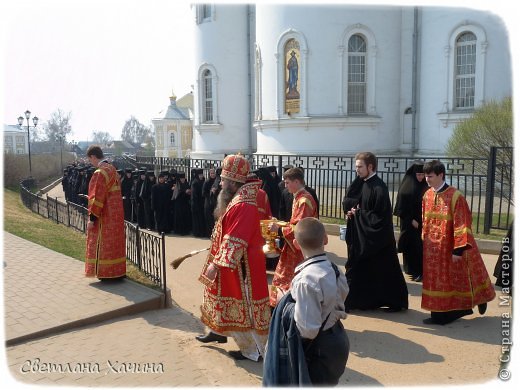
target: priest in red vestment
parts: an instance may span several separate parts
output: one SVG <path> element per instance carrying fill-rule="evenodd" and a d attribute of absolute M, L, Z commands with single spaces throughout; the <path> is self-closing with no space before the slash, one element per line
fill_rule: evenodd
<path fill-rule="evenodd" d="M 294 196 L 292 207 L 292 214 L 288 226 L 281 228 L 275 222 L 270 226 L 273 231 L 280 230 L 284 240 L 284 245 L 274 274 L 270 295 L 270 305 L 274 307 L 284 294 L 288 291 L 293 278 L 296 265 L 300 263 L 303 259 L 303 255 L 301 251 L 295 247 L 293 243 L 294 237 L 294 229 L 297 223 L 302 219 L 308 217 L 318 218 L 317 206 L 314 199 L 308 191 L 306 191 L 303 171 L 299 168 L 290 168 L 283 175 L 286 187 L 290 193 Z"/>
<path fill-rule="evenodd" d="M 464 316 L 473 314 L 473 307 L 478 306 L 479 314 L 484 314 L 488 302 L 494 299 L 495 292 L 472 233 L 472 216 L 464 196 L 455 188 L 445 183 L 445 167 L 440 161 L 434 160 L 425 164 L 423 168 L 427 182 L 430 187 L 423 199 L 423 275 L 422 308 L 431 312 L 431 317 L 422 321 L 427 324 L 439 324 L 444 325 Z"/>
<path fill-rule="evenodd" d="M 219 194 L 215 211 L 217 221 L 212 234 L 210 252 L 199 278 L 205 286 L 201 311 L 201 320 L 211 330 L 208 334 L 195 337 L 201 342 L 205 343 L 214 341 L 225 344 L 227 336 L 233 337 L 241 351 L 228 351 L 229 355 L 235 359 L 249 359 L 257 362 L 264 354 L 270 319 L 270 313 L 265 258 L 262 248 L 264 242 L 260 228 L 260 216 L 257 204 L 257 194 L 261 184 L 260 181 L 246 182 L 250 168 L 247 159 L 240 155 L 228 155 L 223 162 L 221 176 L 222 189 Z"/>
<path fill-rule="evenodd" d="M 124 224 L 124 212 L 119 177 L 114 166 L 103 159 L 103 153 L 100 147 L 93 145 L 87 151 L 87 156 L 92 165 L 96 168 L 89 183 L 88 196 L 88 212 L 89 220 L 87 226 L 87 242 L 85 268 L 86 277 L 96 277 L 102 280 L 122 278 L 126 276 L 126 246 Z"/>

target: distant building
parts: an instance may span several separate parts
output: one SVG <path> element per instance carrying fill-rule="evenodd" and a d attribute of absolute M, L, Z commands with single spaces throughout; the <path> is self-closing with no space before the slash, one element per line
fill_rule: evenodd
<path fill-rule="evenodd" d="M 170 97 L 170 105 L 164 110 L 160 112 L 157 117 L 152 119 L 152 123 L 155 134 L 155 157 L 184 157 L 190 154 L 192 147 L 193 127 L 192 122 L 193 98 L 193 94 L 189 93 L 177 101 L 176 95 Z"/>
<path fill-rule="evenodd" d="M 17 154 L 28 154 L 27 129 L 23 129 L 18 125 L 4 125 L 4 153 Z"/>

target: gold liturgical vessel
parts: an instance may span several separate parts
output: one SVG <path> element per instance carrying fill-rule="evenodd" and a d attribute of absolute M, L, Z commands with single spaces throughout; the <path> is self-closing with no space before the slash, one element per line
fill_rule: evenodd
<path fill-rule="evenodd" d="M 263 247 L 263 252 L 267 258 L 274 258 L 279 256 L 281 252 L 276 243 L 276 239 L 278 238 L 278 232 L 276 231 L 272 232 L 269 227 L 271 223 L 277 223 L 280 227 L 284 227 L 288 225 L 288 222 L 281 221 L 274 218 L 272 219 L 264 220 L 260 220 L 261 233 L 266 242 L 266 243 Z"/>

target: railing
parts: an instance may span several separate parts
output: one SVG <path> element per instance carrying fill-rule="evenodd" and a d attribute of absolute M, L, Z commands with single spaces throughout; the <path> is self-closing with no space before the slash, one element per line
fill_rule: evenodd
<path fill-rule="evenodd" d="M 126 246 L 126 254 L 127 260 L 133 263 L 137 268 L 143 272 L 148 279 L 161 288 L 166 300 L 166 264 L 165 241 L 164 232 L 160 235 L 151 232 L 140 230 L 138 226 L 131 223 L 125 220 Z M 23 204 L 28 208 L 34 212 L 57 223 L 70 227 L 82 233 L 86 233 L 88 218 L 88 212 L 86 208 L 77 204 L 71 202 L 63 203 L 54 198 L 47 196 L 43 197 L 31 192 L 24 186 L 20 184 L 20 194 Z"/>
<path fill-rule="evenodd" d="M 428 161 L 436 158 L 443 162 L 447 170 L 446 181 L 456 187 L 465 195 L 473 216 L 473 231 L 489 233 L 490 229 L 508 230 L 514 214 L 512 185 L 513 169 L 513 148 L 492 148 L 489 158 L 462 158 L 431 156 L 421 156 L 421 160 Z M 311 156 L 289 155 L 268 155 L 254 154 L 249 157 L 253 169 L 263 166 L 276 166 L 280 177 L 283 171 L 282 167 L 288 164 L 304 168 L 306 183 L 316 190 L 320 203 L 320 216 L 336 220 L 343 220 L 342 200 L 348 187 L 356 177 L 354 156 Z M 389 190 L 392 206 L 395 202 L 400 184 L 409 166 L 419 158 L 415 157 L 392 156 L 378 156 L 377 174 L 385 181 Z M 165 158 L 161 157 L 136 156 L 136 164 L 150 169 L 161 170 L 173 168 L 186 171 L 188 176 L 191 169 L 198 168 L 205 169 L 206 178 L 208 169 L 220 166 L 221 161 L 217 160 Z"/>

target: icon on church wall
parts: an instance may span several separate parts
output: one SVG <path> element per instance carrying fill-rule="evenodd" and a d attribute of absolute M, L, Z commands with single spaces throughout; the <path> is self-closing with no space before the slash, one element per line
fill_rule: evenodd
<path fill-rule="evenodd" d="M 289 114 L 294 113 L 300 113 L 300 92 L 301 88 L 300 67 L 300 47 L 298 42 L 294 39 L 290 39 L 285 46 L 285 62 L 286 66 L 285 77 L 286 84 L 285 85 L 285 112 Z"/>

